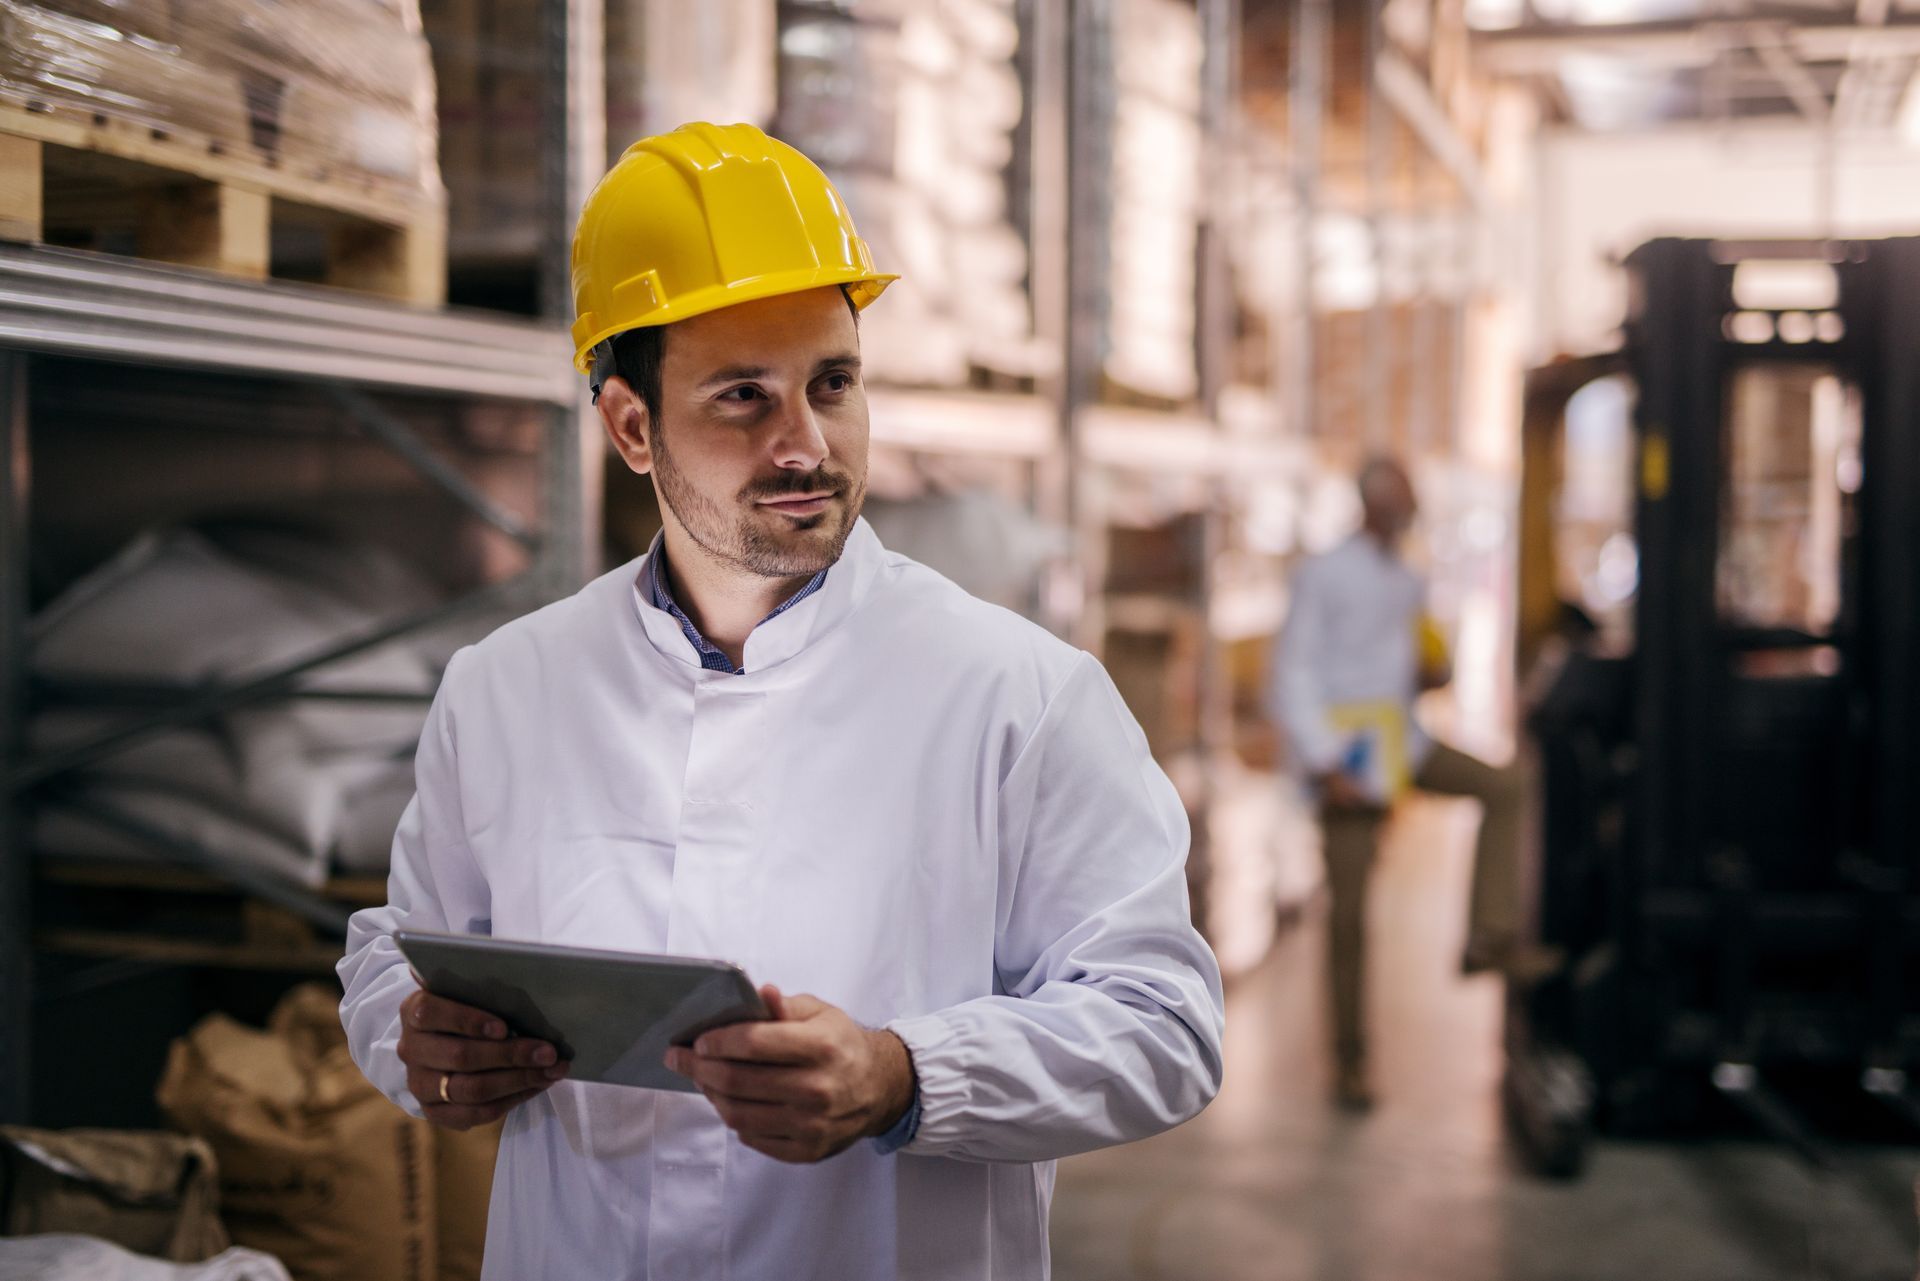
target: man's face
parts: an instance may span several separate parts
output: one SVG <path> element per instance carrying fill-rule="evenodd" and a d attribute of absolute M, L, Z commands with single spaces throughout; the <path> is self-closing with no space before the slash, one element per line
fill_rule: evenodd
<path fill-rule="evenodd" d="M 838 560 L 863 505 L 867 479 L 869 428 L 856 324 L 841 290 L 829 287 L 727 307 L 674 324 L 665 346 L 660 419 L 649 432 L 651 467 L 663 501 L 695 544 L 719 561 L 767 578 L 810 576 Z"/>

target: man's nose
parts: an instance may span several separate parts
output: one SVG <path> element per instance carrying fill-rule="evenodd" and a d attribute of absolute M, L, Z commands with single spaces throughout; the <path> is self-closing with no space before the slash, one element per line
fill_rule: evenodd
<path fill-rule="evenodd" d="M 822 465 L 830 452 L 817 416 L 810 402 L 804 396 L 784 407 L 774 427 L 774 436 L 770 443 L 773 460 L 781 468 L 812 471 Z"/>

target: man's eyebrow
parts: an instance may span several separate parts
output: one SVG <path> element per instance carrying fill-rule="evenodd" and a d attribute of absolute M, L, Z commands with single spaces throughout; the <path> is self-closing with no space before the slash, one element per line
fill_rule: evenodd
<path fill-rule="evenodd" d="M 831 369 L 842 369 L 857 375 L 862 369 L 862 359 L 857 353 L 844 353 L 823 358 L 815 366 L 813 376 L 817 377 Z"/>
<path fill-rule="evenodd" d="M 735 365 L 721 368 L 710 375 L 697 385 L 696 390 L 703 390 L 721 383 L 766 378 L 772 371 L 765 366 L 753 366 Z"/>

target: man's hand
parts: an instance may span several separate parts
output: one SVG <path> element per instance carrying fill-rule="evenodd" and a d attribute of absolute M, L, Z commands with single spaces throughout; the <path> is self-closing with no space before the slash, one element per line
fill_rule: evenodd
<path fill-rule="evenodd" d="M 407 1069 L 407 1084 L 430 1123 L 462 1131 L 491 1122 L 565 1077 L 568 1069 L 549 1042 L 527 1038 L 508 1038 L 506 1024 L 488 1012 L 418 990 L 402 1002 L 398 1055 Z"/>
<path fill-rule="evenodd" d="M 1367 795 L 1361 784 L 1345 771 L 1335 769 L 1317 779 L 1323 806 L 1330 809 L 1349 810 L 1378 808 L 1377 802 Z"/>
<path fill-rule="evenodd" d="M 862 1028 L 839 1009 L 806 994 L 783 998 L 775 987 L 761 989 L 774 1021 L 740 1023 L 703 1033 L 692 1049 L 676 1048 L 666 1055 L 666 1066 L 692 1079 L 748 1148 L 790 1163 L 817 1162 L 840 1152 L 859 1139 L 885 1134 L 911 1105 L 915 1084 L 911 1059 L 904 1044 L 893 1033 Z"/>

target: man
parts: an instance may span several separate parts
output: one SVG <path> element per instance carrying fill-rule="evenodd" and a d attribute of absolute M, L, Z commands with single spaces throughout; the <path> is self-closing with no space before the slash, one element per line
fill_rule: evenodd
<path fill-rule="evenodd" d="M 1171 1128 L 1204 1108 L 1221 1080 L 1222 999 L 1216 962 L 1188 920 L 1184 810 L 1104 672 L 1091 658 L 882 547 L 860 516 L 869 456 L 857 315 L 887 284 L 824 175 L 800 153 L 748 126 L 694 125 L 632 146 L 585 204 L 574 244 L 577 362 L 594 373 L 600 419 L 625 462 L 655 480 L 665 527 L 648 554 L 456 656 L 430 714 L 417 759 L 417 795 L 396 836 L 388 906 L 356 914 L 341 974 L 355 1060 L 401 1106 L 455 1128 L 506 1115 L 484 1261 L 487 1278 L 801 1279 L 1045 1277 L 1053 1159 Z M 728 958 L 758 978 L 776 1020 L 717 1029 L 668 1059 L 701 1093 L 654 1092 L 568 1080 L 550 1045 L 516 1038 L 492 1015 L 420 993 L 387 933 L 398 927 L 447 929 L 586 946 Z"/>
<path fill-rule="evenodd" d="M 1523 941 L 1517 877 L 1526 777 L 1517 767 L 1497 769 L 1425 736 L 1411 714 L 1417 694 L 1450 680 L 1444 651 L 1424 614 L 1425 585 L 1398 552 L 1418 510 L 1413 488 L 1402 467 L 1388 458 L 1374 458 L 1358 475 L 1364 527 L 1345 542 L 1300 566 L 1292 584 L 1290 609 L 1275 658 L 1277 718 L 1318 802 L 1331 903 L 1330 954 L 1337 1102 L 1356 1111 L 1371 1107 L 1364 1025 L 1365 890 L 1384 819 L 1404 787 L 1478 799 L 1484 810 L 1476 844 L 1468 936 L 1461 966 L 1467 974 L 1496 969 L 1522 981 L 1537 979 L 1557 962 L 1553 954 Z"/>

